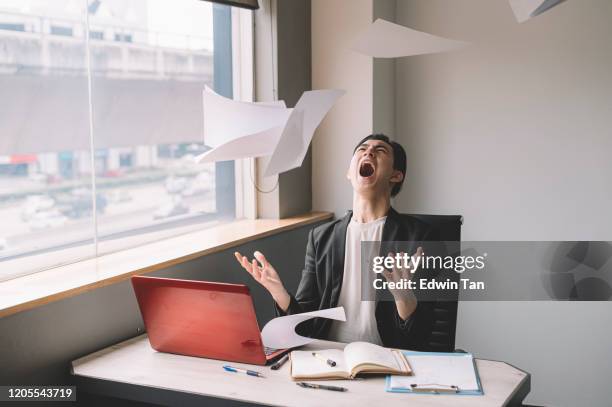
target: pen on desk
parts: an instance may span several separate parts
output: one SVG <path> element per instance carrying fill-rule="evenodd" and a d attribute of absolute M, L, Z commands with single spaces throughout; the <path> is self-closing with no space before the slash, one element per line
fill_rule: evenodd
<path fill-rule="evenodd" d="M 284 356 L 279 360 L 271 366 L 272 371 L 273 370 L 277 370 L 280 369 L 289 358 L 289 354 L 287 354 Z"/>
<path fill-rule="evenodd" d="M 312 352 L 312 356 L 313 356 L 324 362 L 328 364 L 329 366 L 334 367 L 336 366 L 336 362 L 330 359 L 328 359 L 321 355 L 315 352 Z"/>
<path fill-rule="evenodd" d="M 345 392 L 349 390 L 348 389 L 343 387 L 327 385 L 318 384 L 302 382 L 298 382 L 297 385 L 305 388 L 320 389 L 335 391 Z"/>
<path fill-rule="evenodd" d="M 223 369 L 229 372 L 240 373 L 244 373 L 248 375 L 253 376 L 264 378 L 266 376 L 264 376 L 260 373 L 256 371 L 249 370 L 238 368 L 233 367 L 228 365 L 223 365 Z"/>

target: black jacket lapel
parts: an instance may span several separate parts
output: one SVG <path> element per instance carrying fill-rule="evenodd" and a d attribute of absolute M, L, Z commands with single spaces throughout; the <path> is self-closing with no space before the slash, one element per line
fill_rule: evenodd
<path fill-rule="evenodd" d="M 347 213 L 340 223 L 338 223 L 334 229 L 333 235 L 332 256 L 332 282 L 333 286 L 331 296 L 331 306 L 333 307 L 337 306 L 340 292 L 343 280 L 344 266 L 345 249 L 347 228 L 352 216 L 352 211 L 347 211 Z"/>

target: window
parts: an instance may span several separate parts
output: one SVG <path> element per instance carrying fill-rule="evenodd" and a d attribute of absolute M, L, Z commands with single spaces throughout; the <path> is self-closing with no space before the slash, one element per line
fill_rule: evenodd
<path fill-rule="evenodd" d="M 197 0 L 129 0 L 42 2 L 31 0 L 0 0 L 0 87 L 5 95 L 0 117 L 0 280 L 122 249 L 233 219 L 236 213 L 236 189 L 242 180 L 234 174 L 234 162 L 196 165 L 192 158 L 208 148 L 202 142 L 202 90 L 208 85 L 232 97 L 232 41 L 244 40 L 244 35 L 232 39 L 232 11 L 230 7 Z"/>
<path fill-rule="evenodd" d="M 55 35 L 59 35 L 64 36 L 73 37 L 73 31 L 71 27 L 67 27 L 54 25 L 51 25 L 50 30 L 50 34 Z"/>

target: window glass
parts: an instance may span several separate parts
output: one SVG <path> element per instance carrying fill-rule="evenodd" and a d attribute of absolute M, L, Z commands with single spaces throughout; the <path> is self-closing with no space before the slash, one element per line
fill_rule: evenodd
<path fill-rule="evenodd" d="M 203 152 L 202 93 L 205 85 L 215 87 L 214 68 L 232 72 L 231 61 L 214 61 L 215 31 L 228 30 L 230 20 L 214 23 L 213 8 L 228 7 L 197 0 L 68 0 L 64 1 L 0 0 L 0 87 L 4 96 L 0 119 L 0 279 L 6 278 L 121 249 L 224 221 L 234 215 L 218 208 L 219 189 L 234 189 L 233 166 L 228 171 L 227 164 L 194 164 L 193 157 Z"/>

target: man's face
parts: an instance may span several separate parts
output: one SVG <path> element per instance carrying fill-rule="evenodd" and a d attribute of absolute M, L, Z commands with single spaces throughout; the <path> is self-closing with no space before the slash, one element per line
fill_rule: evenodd
<path fill-rule="evenodd" d="M 354 190 L 358 193 L 389 193 L 394 183 L 400 182 L 403 178 L 403 174 L 399 171 L 393 169 L 393 151 L 391 146 L 385 142 L 380 140 L 367 140 L 358 147 L 353 156 L 346 176 L 350 180 Z"/>

